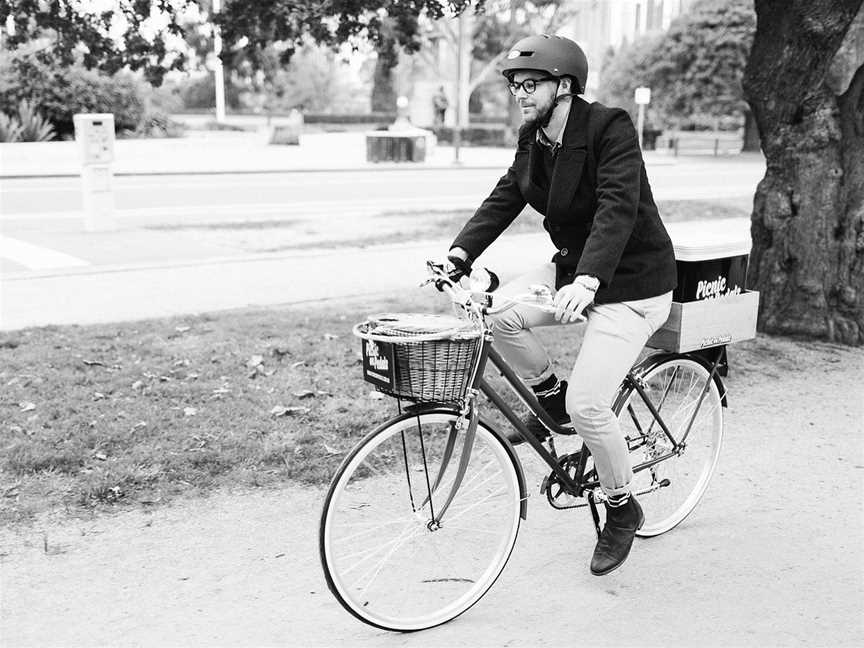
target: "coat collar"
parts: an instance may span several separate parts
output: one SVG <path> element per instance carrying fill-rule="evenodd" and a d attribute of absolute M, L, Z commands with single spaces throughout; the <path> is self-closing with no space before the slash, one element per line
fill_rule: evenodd
<path fill-rule="evenodd" d="M 546 213 L 547 218 L 553 221 L 566 219 L 566 215 L 580 181 L 587 152 L 587 134 L 590 105 L 579 97 L 574 97 L 564 131 L 562 148 L 558 151 L 550 184 Z M 535 155 L 532 162 L 540 162 Z"/>

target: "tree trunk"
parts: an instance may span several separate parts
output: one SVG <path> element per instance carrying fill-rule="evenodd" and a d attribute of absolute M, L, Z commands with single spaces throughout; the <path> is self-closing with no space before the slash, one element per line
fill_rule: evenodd
<path fill-rule="evenodd" d="M 768 169 L 755 195 L 751 229 L 753 241 L 748 284 L 760 292 L 759 329 L 766 332 L 801 335 L 855 345 L 864 344 L 864 116 L 864 49 L 860 37 L 864 24 L 863 0 L 756 0 L 757 29 L 744 80 L 745 93 L 758 125 Z M 842 45 L 844 71 L 840 82 L 831 66 Z"/>
<path fill-rule="evenodd" d="M 376 112 L 396 112 L 396 92 L 394 87 L 393 72 L 398 62 L 398 49 L 394 40 L 387 38 L 377 46 L 377 57 L 374 72 L 371 99 L 371 111 Z"/>

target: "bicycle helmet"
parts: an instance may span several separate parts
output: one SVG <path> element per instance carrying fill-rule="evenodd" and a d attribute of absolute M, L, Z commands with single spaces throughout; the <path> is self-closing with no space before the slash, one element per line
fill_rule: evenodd
<path fill-rule="evenodd" d="M 504 61 L 502 69 L 503 75 L 509 79 L 517 70 L 538 70 L 554 77 L 570 76 L 576 80 L 576 94 L 584 93 L 587 81 L 588 71 L 588 61 L 583 51 L 572 39 L 545 34 L 528 36 L 520 40 L 512 47 Z"/>

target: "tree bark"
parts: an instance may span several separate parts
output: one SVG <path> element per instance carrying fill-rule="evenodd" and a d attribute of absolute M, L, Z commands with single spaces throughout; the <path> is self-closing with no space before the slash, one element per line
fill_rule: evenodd
<path fill-rule="evenodd" d="M 373 86 L 371 96 L 371 111 L 376 112 L 396 112 L 396 92 L 394 87 L 393 72 L 398 62 L 398 48 L 394 39 L 386 38 L 376 46 L 377 56 L 373 78 Z"/>
<path fill-rule="evenodd" d="M 864 344 L 864 116 L 864 48 L 859 35 L 864 28 L 863 0 L 756 0 L 757 30 L 745 74 L 744 91 L 758 125 L 768 169 L 755 195 L 751 229 L 753 241 L 748 280 L 749 286 L 760 291 L 759 329 L 766 332 L 801 335 L 855 345 Z M 847 83 L 839 82 L 831 67 L 842 44 Z"/>

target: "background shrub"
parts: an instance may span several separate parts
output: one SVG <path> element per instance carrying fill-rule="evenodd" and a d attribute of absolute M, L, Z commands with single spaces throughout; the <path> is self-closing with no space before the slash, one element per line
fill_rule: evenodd
<path fill-rule="evenodd" d="M 0 60 L 0 112 L 10 115 L 15 114 L 21 101 L 26 101 L 51 125 L 58 136 L 65 139 L 74 137 L 74 114 L 83 112 L 96 113 L 110 113 L 114 115 L 115 129 L 120 136 L 167 136 L 180 134 L 180 125 L 171 121 L 160 103 L 170 104 L 172 98 L 169 91 L 157 92 L 148 84 L 132 73 L 125 72 L 109 75 L 77 65 L 65 67 L 48 64 L 26 55 L 11 55 Z"/>

